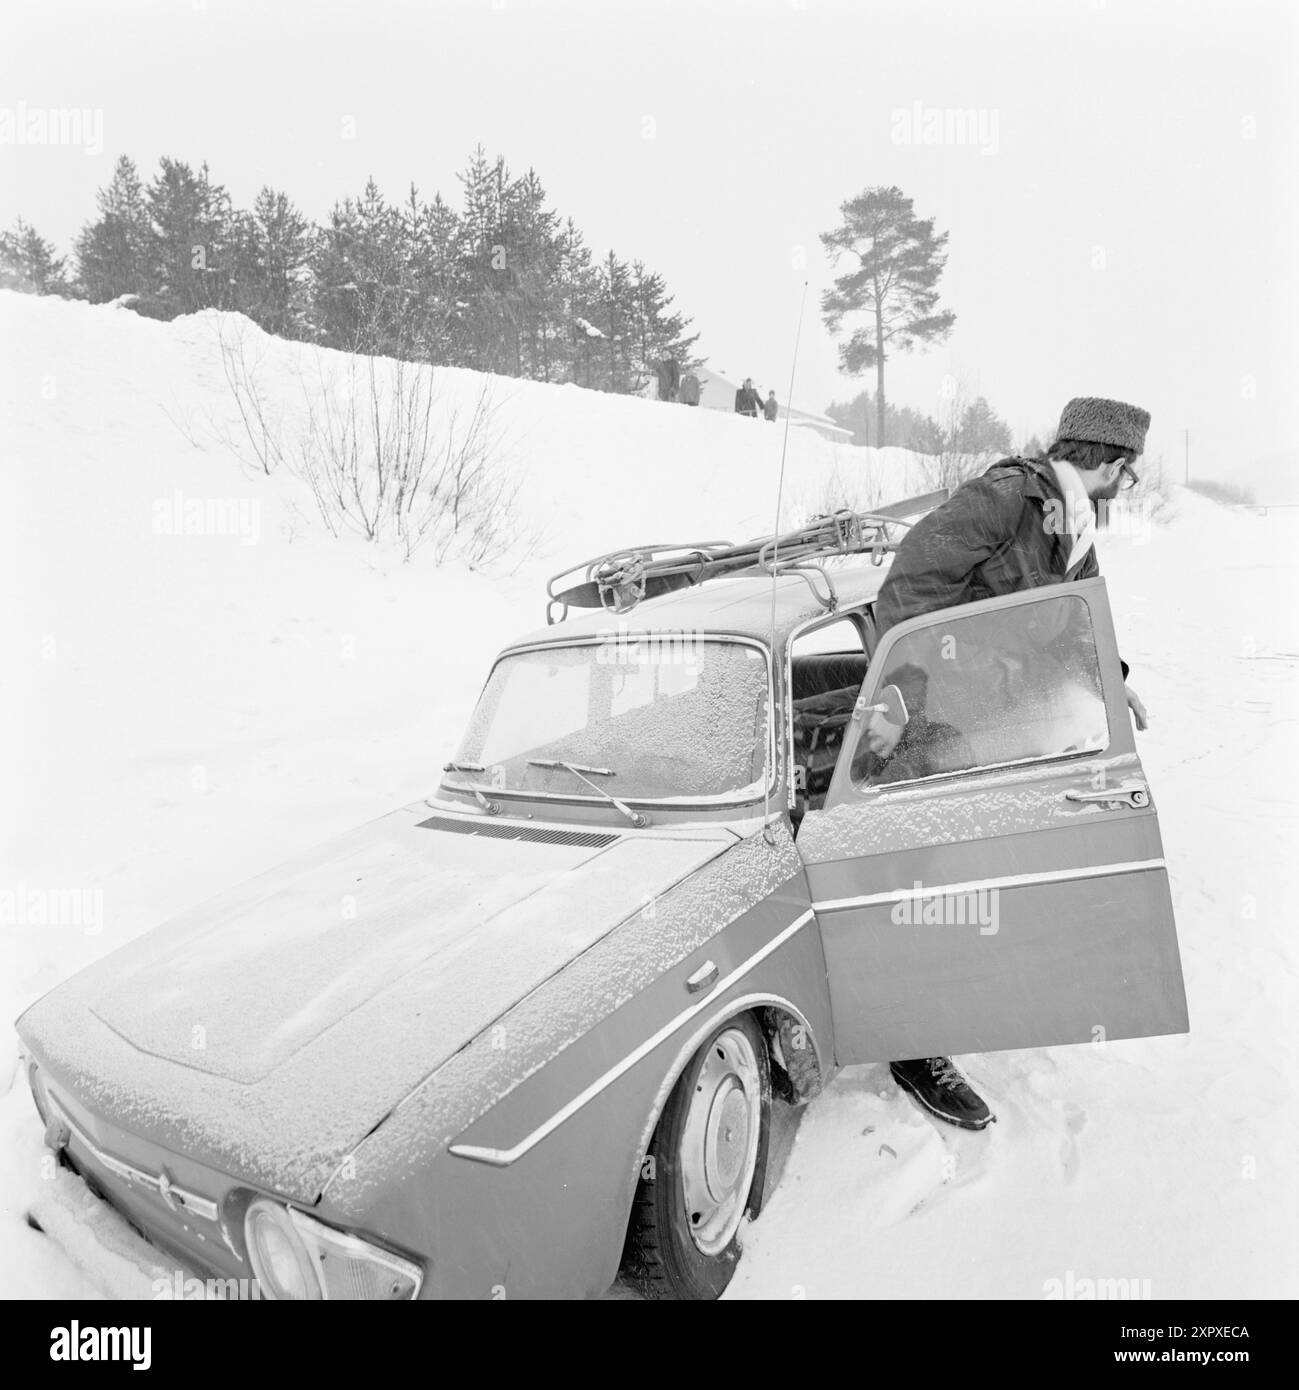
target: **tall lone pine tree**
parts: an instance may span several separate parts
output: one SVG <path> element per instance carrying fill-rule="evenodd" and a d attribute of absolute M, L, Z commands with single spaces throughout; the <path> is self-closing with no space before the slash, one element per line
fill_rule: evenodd
<path fill-rule="evenodd" d="M 842 204 L 843 224 L 820 238 L 836 266 L 846 261 L 849 265 L 822 297 L 823 316 L 829 331 L 839 336 L 848 317 L 865 316 L 840 346 L 840 366 L 851 376 L 875 367 L 877 376 L 876 405 L 879 443 L 886 443 L 885 363 L 892 350 L 911 351 L 916 345 L 942 341 L 956 321 L 952 311 L 937 311 L 937 284 L 946 262 L 947 233 L 935 234 L 933 219 L 917 219 L 911 201 L 896 187 L 872 187 Z"/>

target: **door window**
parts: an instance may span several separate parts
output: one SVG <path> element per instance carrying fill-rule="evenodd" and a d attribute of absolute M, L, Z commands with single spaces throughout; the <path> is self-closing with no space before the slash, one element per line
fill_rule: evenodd
<path fill-rule="evenodd" d="M 1088 604 L 1078 595 L 1064 596 L 957 617 L 958 610 L 903 636 L 889 647 L 867 704 L 889 704 L 884 688 L 897 686 L 907 710 L 905 726 L 889 722 L 884 711 L 865 713 L 851 764 L 852 782 L 859 786 L 891 784 L 976 769 L 1103 751 L 1110 742 L 1095 639 Z"/>

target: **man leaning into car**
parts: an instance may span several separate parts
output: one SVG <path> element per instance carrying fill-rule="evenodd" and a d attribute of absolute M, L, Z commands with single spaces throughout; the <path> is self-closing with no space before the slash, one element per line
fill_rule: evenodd
<path fill-rule="evenodd" d="M 1095 508 L 1137 482 L 1135 466 L 1142 454 L 1151 416 L 1143 408 L 1102 398 L 1074 398 L 1063 410 L 1056 440 L 1041 458 L 1005 458 L 960 488 L 945 503 L 919 521 L 903 539 L 875 606 L 877 639 L 895 624 L 933 611 L 1045 585 L 1092 578 L 1100 574 L 1095 549 Z M 950 1123 L 978 1130 L 996 1118 L 947 1056 L 891 1062 L 893 1078 L 929 1112 Z M 876 715 L 866 735 L 871 753 L 887 759 L 895 752 L 904 732 Z M 1126 697 L 1138 730 L 1147 727 L 1145 707 L 1129 687 Z"/>

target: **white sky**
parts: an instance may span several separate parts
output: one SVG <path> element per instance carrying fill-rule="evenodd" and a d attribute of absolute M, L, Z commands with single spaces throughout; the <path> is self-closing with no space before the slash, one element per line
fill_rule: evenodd
<path fill-rule="evenodd" d="M 7 0 L 0 15 L 0 109 L 82 107 L 103 112 L 103 151 L 0 143 L 0 226 L 21 214 L 66 250 L 122 152 L 150 176 L 160 154 L 201 162 L 246 206 L 264 182 L 285 190 L 315 220 L 371 176 L 396 199 L 411 183 L 459 201 L 454 175 L 479 141 L 519 171 L 534 165 L 558 210 L 573 216 L 597 254 L 610 247 L 659 269 L 698 328 L 712 367 L 786 394 L 802 279 L 811 280 L 794 403 L 817 410 L 857 389 L 841 377 L 816 301 L 831 277 L 817 235 L 836 223 L 839 203 L 868 185 L 895 183 L 952 236 L 942 302 L 958 315 L 948 344 L 890 367 L 890 397 L 929 411 L 948 372 L 988 396 L 1017 432 L 1048 431 L 1072 394 L 1110 394 L 1146 405 L 1155 417 L 1147 450 L 1180 478 L 1184 429 L 1190 428 L 1192 475 L 1245 478 L 1275 500 L 1299 495 L 1299 358 L 1295 338 L 1297 215 L 1296 6 L 1283 0 L 1094 0 L 838 3 L 828 0 L 466 0 L 418 4 L 384 0 L 100 0 Z M 901 144 L 898 113 L 921 109 L 981 112 L 983 144 Z"/>

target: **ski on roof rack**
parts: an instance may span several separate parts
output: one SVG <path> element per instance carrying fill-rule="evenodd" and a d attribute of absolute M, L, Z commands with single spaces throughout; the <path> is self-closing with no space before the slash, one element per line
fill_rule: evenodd
<path fill-rule="evenodd" d="M 898 546 L 889 529 L 895 525 L 905 526 L 948 499 L 948 490 L 942 489 L 868 511 L 844 510 L 814 518 L 802 528 L 737 544 L 719 541 L 689 544 L 657 544 L 610 552 L 559 572 L 547 582 L 547 623 L 553 624 L 566 618 L 570 608 L 603 608 L 619 615 L 629 611 L 645 599 L 751 569 L 768 574 L 798 573 L 828 612 L 839 602 L 830 574 L 819 561 L 840 556 L 869 553 L 875 565 Z M 815 583 L 811 575 L 819 574 L 824 590 Z"/>

